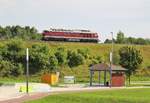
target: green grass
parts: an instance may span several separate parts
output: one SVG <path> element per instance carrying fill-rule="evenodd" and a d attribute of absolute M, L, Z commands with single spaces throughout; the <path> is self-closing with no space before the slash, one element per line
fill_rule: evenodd
<path fill-rule="evenodd" d="M 112 90 L 102 90 L 90 92 L 86 92 L 70 93 L 56 94 L 48 96 L 44 98 L 37 100 L 35 100 L 27 102 L 25 103 L 150 103 L 150 88 L 143 88 L 139 89 L 128 89 Z"/>
<path fill-rule="evenodd" d="M 3 77 L 5 78 L 1 77 L 0 78 L 0 85 L 5 84 L 13 84 L 22 82 L 26 82 L 26 76 L 24 75 L 25 76 L 13 77 Z M 37 75 L 31 75 L 33 76 L 29 76 L 29 82 L 41 82 L 41 76 Z"/>
<path fill-rule="evenodd" d="M 58 47 L 63 47 L 67 50 L 75 50 L 83 48 L 88 49 L 89 51 L 90 56 L 101 56 L 104 61 L 108 62 L 109 60 L 109 53 L 111 49 L 111 45 L 109 44 L 105 44 L 87 43 L 83 43 L 65 42 L 51 42 L 33 41 L 26 41 L 24 42 L 26 46 L 27 47 L 31 47 L 32 44 L 39 43 L 47 43 L 49 46 L 52 53 L 54 53 Z M 89 82 L 89 69 L 88 64 L 89 66 L 89 61 L 87 60 L 84 64 L 73 68 L 66 67 L 68 66 L 60 67 L 61 82 L 62 80 L 63 82 L 63 77 L 67 75 L 71 75 L 75 76 L 77 82 L 82 82 L 80 83 Z M 143 57 L 143 61 L 142 65 L 139 69 L 148 68 L 146 67 L 150 66 L 150 45 L 134 45 L 134 47 L 141 51 L 141 53 Z M 130 79 L 133 81 L 150 81 L 149 75 L 150 77 L 150 72 L 143 73 L 141 72 L 138 74 L 143 75 L 145 75 L 147 73 L 147 75 L 148 76 L 134 76 Z M 0 81 L 3 82 L 23 82 L 25 79 L 23 77 L 19 77 L 17 78 L 0 78 Z M 38 76 L 32 76 L 32 82 L 40 82 L 40 75 L 36 75 Z M 122 47 L 127 45 L 123 45 L 115 44 L 114 46 L 114 50 L 117 51 Z M 6 41 L 1 41 L 0 45 L 1 44 L 5 44 L 3 43 L 8 41 Z M 98 75 L 95 75 L 95 81 L 98 77 Z"/>

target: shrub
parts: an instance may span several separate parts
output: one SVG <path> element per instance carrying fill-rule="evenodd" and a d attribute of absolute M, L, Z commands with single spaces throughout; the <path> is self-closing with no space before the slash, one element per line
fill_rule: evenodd
<path fill-rule="evenodd" d="M 31 70 L 30 68 L 30 73 L 33 74 L 37 72 L 42 70 L 43 69 L 47 69 L 49 66 L 49 53 L 50 49 L 49 49 L 48 45 L 44 44 L 36 44 L 32 45 L 32 46 L 30 50 L 29 49 L 30 57 L 30 66 Z"/>
<path fill-rule="evenodd" d="M 12 74 L 11 73 L 13 66 L 11 62 L 5 61 L 0 61 L 0 76 L 3 77 L 8 77 Z"/>
<path fill-rule="evenodd" d="M 89 58 L 89 50 L 87 49 L 78 49 L 77 52 L 83 56 L 84 56 L 85 59 Z"/>
<path fill-rule="evenodd" d="M 66 63 L 67 54 L 64 48 L 58 48 L 55 54 L 56 57 L 58 61 L 58 64 L 61 65 Z"/>
<path fill-rule="evenodd" d="M 56 57 L 54 56 L 50 56 L 49 61 L 50 64 L 48 68 L 49 68 L 49 71 L 55 71 L 59 68 L 57 68 L 58 64 L 58 61 Z"/>
<path fill-rule="evenodd" d="M 2 56 L 4 60 L 10 61 L 15 63 L 22 62 L 23 62 L 23 58 L 25 54 L 25 48 L 22 40 L 20 39 L 15 39 L 11 40 L 5 44 L 1 49 L 0 47 L 1 55 Z"/>
<path fill-rule="evenodd" d="M 72 51 L 74 52 L 68 51 L 68 64 L 70 67 L 74 67 L 80 65 L 84 63 L 84 57 L 80 54 L 79 53 Z"/>
<path fill-rule="evenodd" d="M 95 56 L 91 58 L 91 62 L 89 66 L 91 66 L 95 64 L 102 63 L 102 59 L 101 56 L 96 56 L 95 58 Z"/>
<path fill-rule="evenodd" d="M 13 76 L 18 76 L 23 74 L 24 73 L 24 69 L 22 64 L 20 63 L 17 63 L 16 65 L 15 63 L 12 69 L 11 74 Z"/>
<path fill-rule="evenodd" d="M 2 60 L 1 62 L 0 60 L 0 76 L 3 77 L 17 76 L 21 75 L 22 73 L 23 75 L 23 66 L 20 64 L 15 65 L 14 63 L 7 61 Z"/>

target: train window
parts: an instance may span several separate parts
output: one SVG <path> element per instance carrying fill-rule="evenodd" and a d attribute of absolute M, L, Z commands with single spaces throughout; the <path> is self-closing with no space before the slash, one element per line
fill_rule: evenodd
<path fill-rule="evenodd" d="M 50 32 L 46 30 L 42 31 L 46 33 L 48 32 Z"/>

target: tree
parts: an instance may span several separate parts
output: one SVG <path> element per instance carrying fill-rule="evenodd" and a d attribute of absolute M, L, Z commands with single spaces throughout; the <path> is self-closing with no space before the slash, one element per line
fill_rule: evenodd
<path fill-rule="evenodd" d="M 103 42 L 105 43 L 109 43 L 108 44 L 112 43 L 112 40 L 107 39 Z"/>
<path fill-rule="evenodd" d="M 16 38 L 20 38 L 26 40 L 40 40 L 42 37 L 43 36 L 39 33 L 38 32 L 36 28 L 32 27 L 31 28 L 28 26 L 22 27 L 18 25 L 14 26 L 8 26 L 4 27 L 4 28 L 0 26 L 0 39 L 7 39 Z"/>
<path fill-rule="evenodd" d="M 116 43 L 122 44 L 126 42 L 125 41 L 124 33 L 120 31 L 117 33 L 117 36 Z"/>
<path fill-rule="evenodd" d="M 141 55 L 140 51 L 132 47 L 124 46 L 126 47 L 123 47 L 119 50 L 120 60 L 119 64 L 123 66 L 123 67 L 127 69 L 127 75 L 129 78 L 129 85 L 130 83 L 130 78 L 132 74 L 137 70 L 141 63 L 142 63 L 143 59 Z"/>
<path fill-rule="evenodd" d="M 132 37 L 128 37 L 126 40 L 126 43 L 129 44 L 135 44 L 136 43 L 136 39 Z"/>
<path fill-rule="evenodd" d="M 3 31 L 4 31 L 3 27 L 0 26 L 0 38 L 2 38 L 3 40 L 4 35 Z"/>
<path fill-rule="evenodd" d="M 103 42 L 106 44 L 108 44 L 112 43 L 112 40 L 107 39 Z M 116 42 L 116 39 L 113 38 L 113 42 Z"/>
<path fill-rule="evenodd" d="M 136 43 L 137 44 L 143 45 L 146 44 L 146 40 L 145 40 L 142 38 L 137 38 Z"/>

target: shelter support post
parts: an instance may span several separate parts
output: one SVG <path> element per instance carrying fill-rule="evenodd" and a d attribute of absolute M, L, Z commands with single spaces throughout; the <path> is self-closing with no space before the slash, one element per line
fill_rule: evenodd
<path fill-rule="evenodd" d="M 99 86 L 100 84 L 100 70 L 99 72 Z"/>
<path fill-rule="evenodd" d="M 112 70 L 110 70 L 110 82 L 109 85 L 111 89 L 112 86 Z"/>
<path fill-rule="evenodd" d="M 90 69 L 90 86 L 92 86 L 92 83 L 93 73 Z"/>
<path fill-rule="evenodd" d="M 106 80 L 107 74 L 106 76 L 106 71 L 104 71 L 104 86 L 106 86 Z"/>

